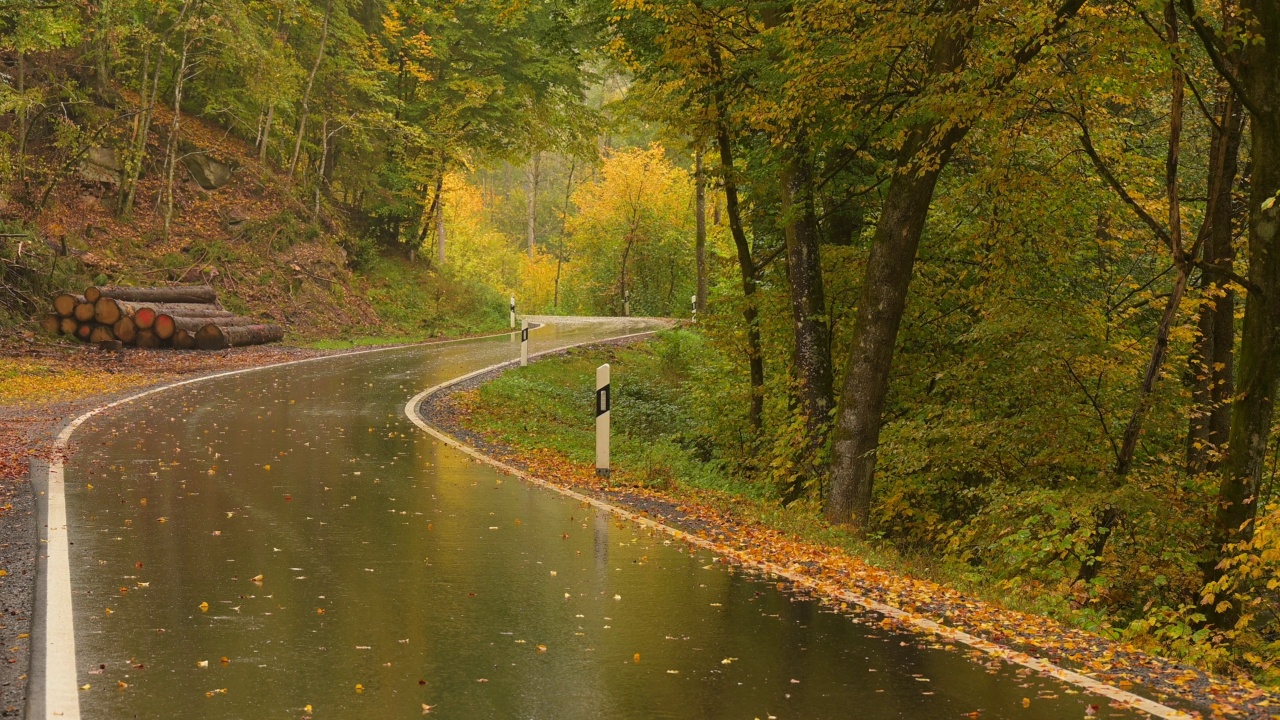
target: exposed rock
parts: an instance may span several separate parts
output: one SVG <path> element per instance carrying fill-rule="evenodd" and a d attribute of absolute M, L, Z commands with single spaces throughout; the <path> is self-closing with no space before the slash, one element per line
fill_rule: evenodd
<path fill-rule="evenodd" d="M 80 175 L 85 181 L 118 185 L 121 180 L 122 168 L 118 154 L 114 149 L 94 147 L 88 150 L 80 165 Z"/>
<path fill-rule="evenodd" d="M 214 190 L 226 185 L 232 177 L 232 170 L 230 166 L 213 159 L 203 152 L 198 150 L 183 153 L 182 162 L 199 186 L 206 190 Z"/>
<path fill-rule="evenodd" d="M 219 209 L 219 213 L 229 228 L 235 229 L 250 219 L 246 210 L 240 206 L 228 206 Z"/>

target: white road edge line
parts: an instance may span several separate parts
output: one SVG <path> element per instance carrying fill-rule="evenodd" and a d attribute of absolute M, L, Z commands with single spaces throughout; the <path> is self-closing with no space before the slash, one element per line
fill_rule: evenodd
<path fill-rule="evenodd" d="M 431 348 L 436 346 L 513 335 L 512 331 L 481 336 L 366 349 L 233 370 L 174 382 L 148 389 L 90 410 L 72 420 L 55 439 L 51 460 L 48 466 L 46 572 L 43 579 L 46 599 L 43 630 L 45 655 L 43 699 L 45 720 L 80 720 L 79 691 L 76 668 L 74 623 L 69 562 L 69 547 L 65 496 L 63 459 L 74 431 L 91 418 L 110 409 L 168 389 L 246 373 L 306 363 L 416 347 Z"/>
<path fill-rule="evenodd" d="M 817 580 L 773 563 L 760 562 L 701 538 L 600 500 L 549 482 L 486 455 L 428 424 L 419 416 L 417 409 L 423 400 L 440 391 L 483 374 L 519 362 L 509 361 L 468 373 L 425 390 L 412 398 L 404 408 L 406 416 L 418 427 L 445 444 L 475 459 L 532 484 L 548 489 L 722 556 L 728 555 L 741 564 L 761 570 L 830 596 L 830 591 L 821 588 Z M 916 616 L 897 608 L 848 591 L 837 591 L 834 597 L 895 619 L 920 631 L 971 647 L 1010 663 L 1017 664 L 1110 699 L 1120 705 L 1167 720 L 1191 720 L 1191 715 L 1085 675 L 994 643 L 923 617 Z M 652 334 L 648 332 L 575 344 L 537 354 L 543 355 L 571 348 Z"/>

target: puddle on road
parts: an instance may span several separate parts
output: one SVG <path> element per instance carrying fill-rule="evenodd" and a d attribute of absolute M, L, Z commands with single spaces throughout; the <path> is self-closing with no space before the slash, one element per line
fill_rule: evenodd
<path fill-rule="evenodd" d="M 1021 718 L 1083 718 L 1088 704 L 1100 705 L 1098 717 L 1134 717 L 1071 687 L 924 637 L 892 633 L 779 590 L 773 581 L 720 565 L 709 555 L 476 464 L 419 432 L 402 414 L 403 403 L 426 386 L 513 356 L 515 346 L 506 338 L 313 362 L 174 389 L 98 417 L 80 430 L 67 478 L 77 649 L 83 715 L 88 718 L 401 717 L 482 718 Z M 615 323 L 537 331 L 534 350 L 618 333 Z"/>

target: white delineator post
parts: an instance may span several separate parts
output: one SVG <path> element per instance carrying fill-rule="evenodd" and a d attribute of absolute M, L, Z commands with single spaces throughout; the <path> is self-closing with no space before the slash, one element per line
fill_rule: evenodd
<path fill-rule="evenodd" d="M 631 294 L 628 290 L 624 295 L 624 303 L 623 314 L 626 318 L 630 316 L 630 298 Z"/>
<path fill-rule="evenodd" d="M 604 364 L 597 368 L 596 385 L 596 475 L 603 477 L 608 477 L 610 473 L 610 408 L 611 404 L 610 387 L 610 364 Z"/>
<path fill-rule="evenodd" d="M 692 314 L 691 315 L 693 323 L 696 323 L 697 315 L 697 296 L 696 294 L 691 297 Z"/>
<path fill-rule="evenodd" d="M 528 364 L 528 352 L 529 330 L 529 320 L 523 319 L 521 326 L 520 366 L 525 368 Z"/>
<path fill-rule="evenodd" d="M 516 302 L 514 296 L 510 296 L 510 326 L 513 330 L 516 326 L 515 322 L 516 318 L 515 312 L 516 310 Z"/>

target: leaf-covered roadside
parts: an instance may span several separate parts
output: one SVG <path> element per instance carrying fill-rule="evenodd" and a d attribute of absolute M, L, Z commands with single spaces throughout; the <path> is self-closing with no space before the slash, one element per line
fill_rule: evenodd
<path fill-rule="evenodd" d="M 1010 609 L 1000 602 L 1001 588 L 995 582 L 984 588 L 959 590 L 947 583 L 913 577 L 921 568 L 817 522 L 817 508 L 795 504 L 785 509 L 758 488 L 739 484 L 680 453 L 671 436 L 645 435 L 646 429 L 660 428 L 683 410 L 662 385 L 660 375 L 679 376 L 660 342 L 631 349 L 596 348 L 537 363 L 526 369 L 478 378 L 426 402 L 421 410 L 429 422 L 491 456 L 547 480 L 650 515 L 663 522 L 714 541 L 729 560 L 750 564 L 774 564 L 808 576 L 829 599 L 844 590 L 1070 668 L 1207 717 L 1272 718 L 1280 711 L 1280 696 L 1247 680 L 1221 677 L 1039 614 Z M 606 360 L 614 365 L 615 417 L 614 479 L 604 484 L 592 472 L 589 377 L 581 371 Z M 630 402 L 632 413 L 617 413 Z M 618 383 L 630 373 L 633 383 Z M 1079 616 L 1064 619 L 1080 624 Z"/>

